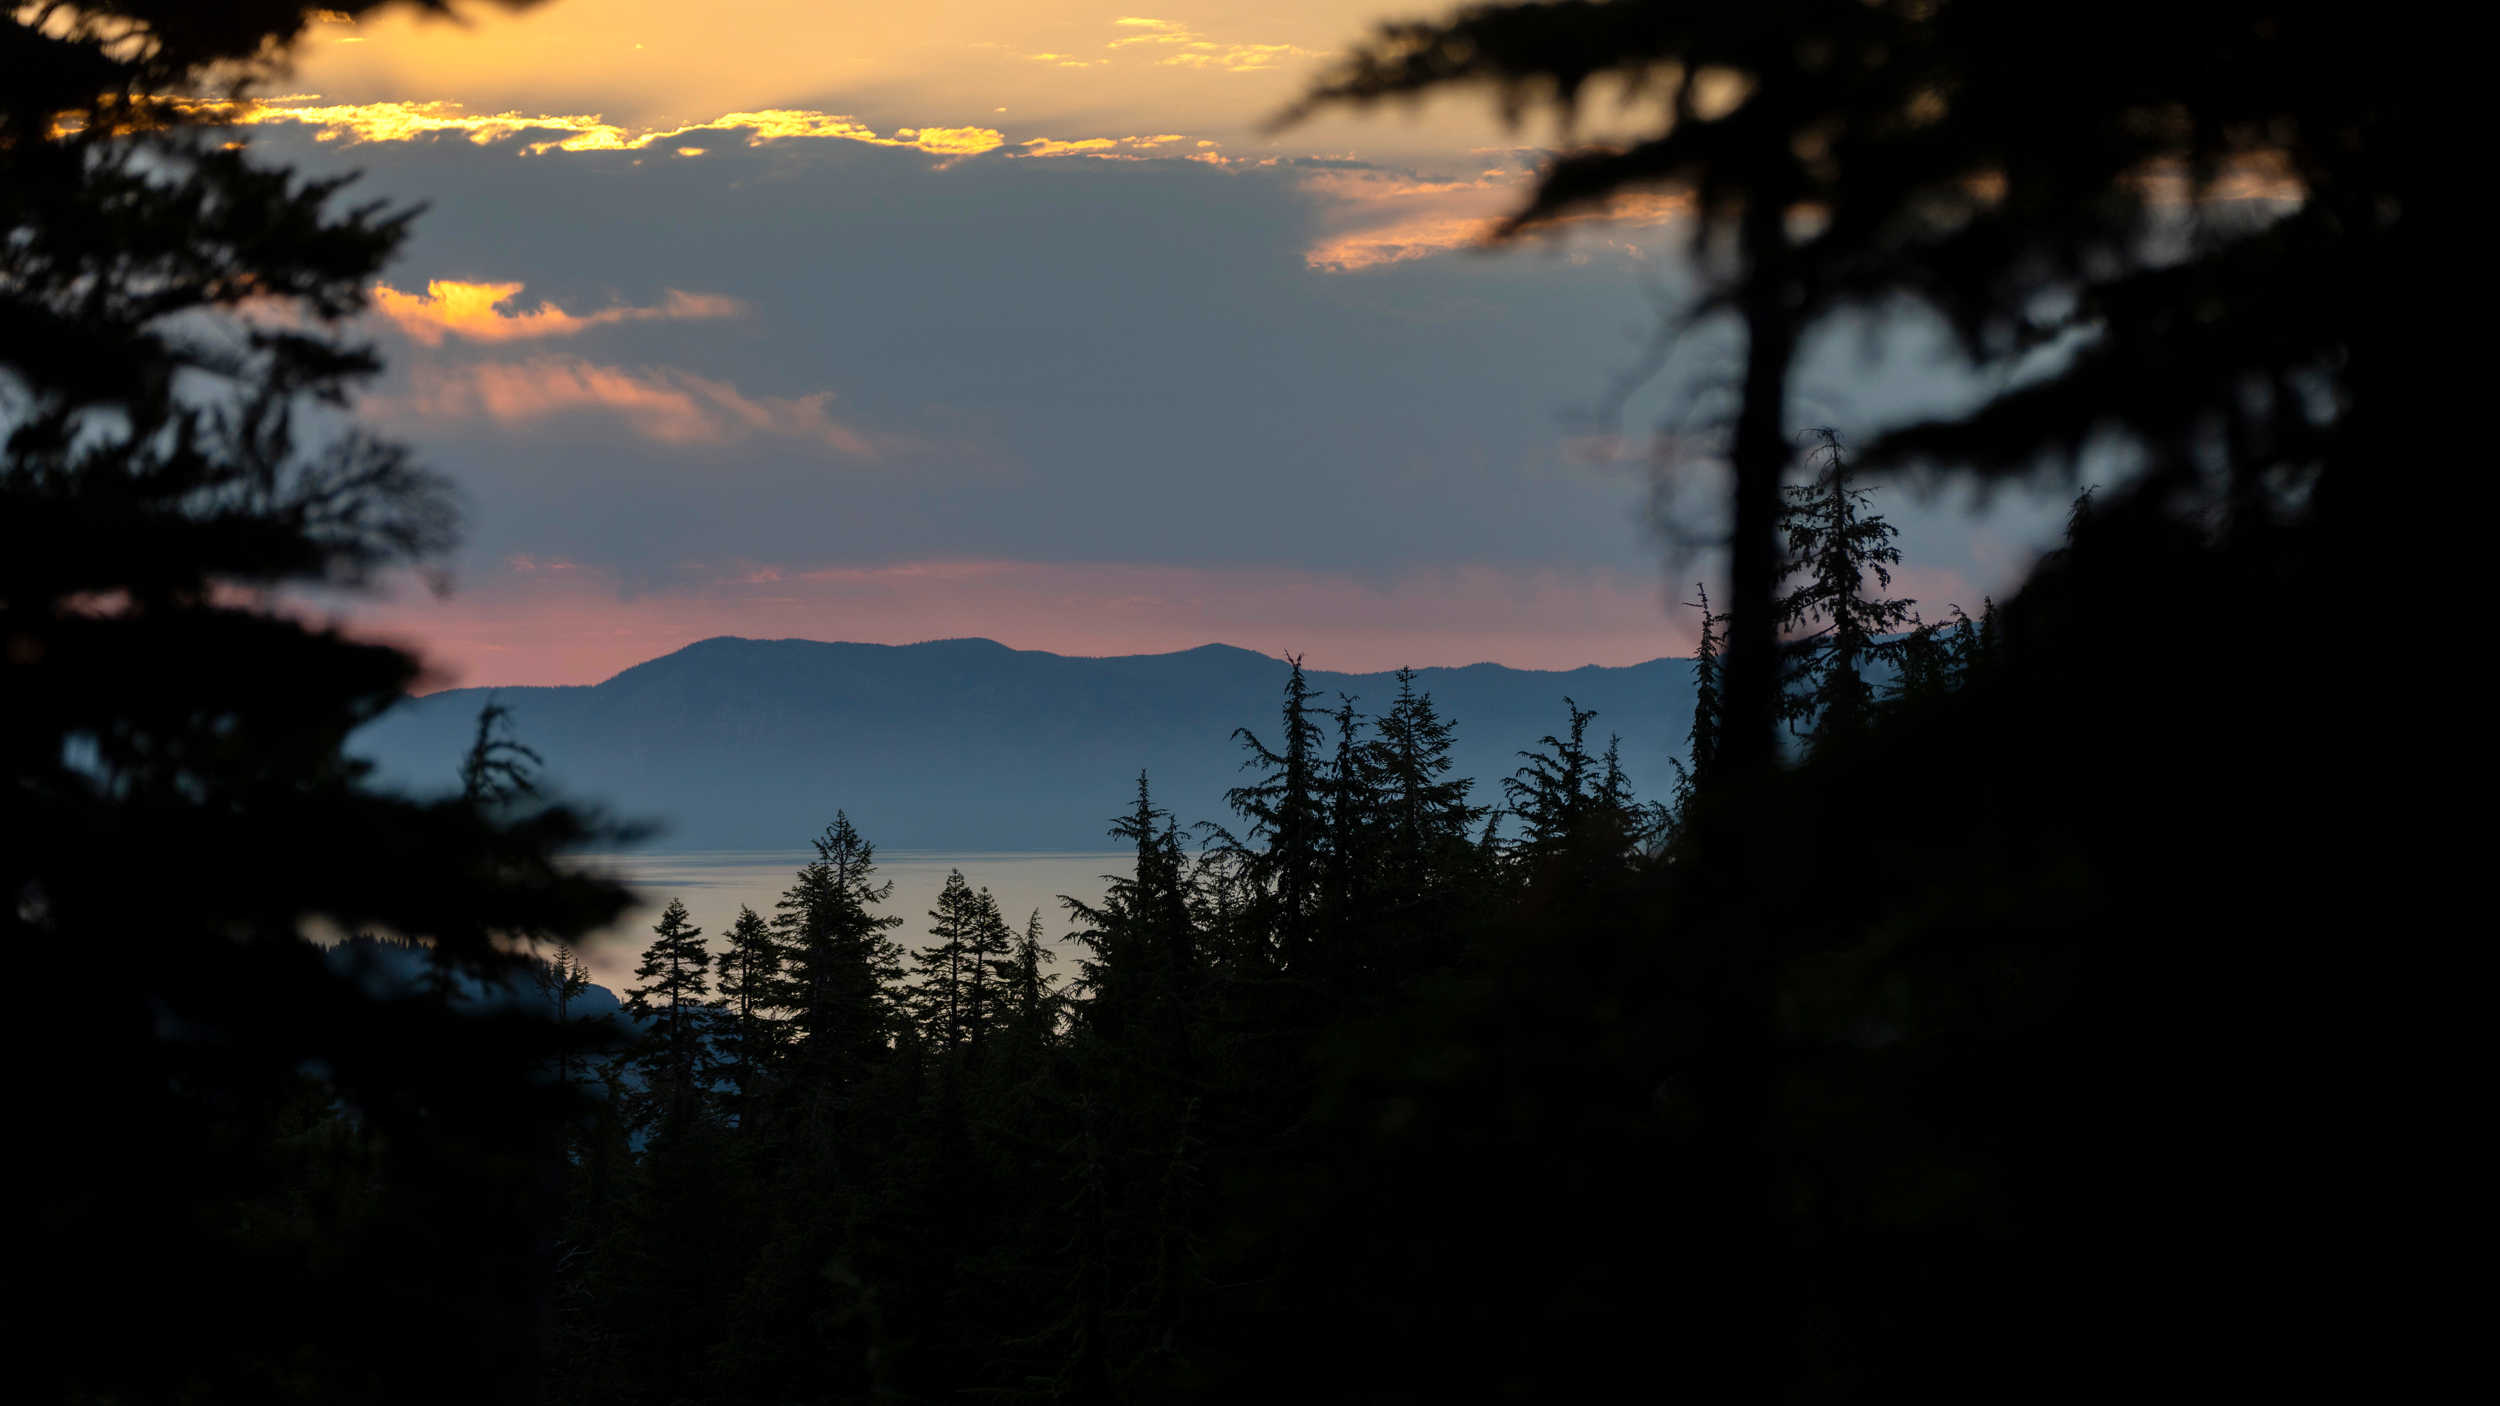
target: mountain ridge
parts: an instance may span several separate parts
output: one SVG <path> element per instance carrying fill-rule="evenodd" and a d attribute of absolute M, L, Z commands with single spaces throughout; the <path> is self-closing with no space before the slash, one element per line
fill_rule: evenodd
<path fill-rule="evenodd" d="M 1160 654 L 1072 657 L 969 637 L 901 645 L 716 636 L 626 668 L 598 684 L 451 689 L 411 699 L 360 731 L 350 749 L 376 764 L 379 784 L 419 793 L 450 790 L 478 711 L 489 696 L 511 709 L 517 738 L 543 755 L 549 780 L 565 795 L 665 824 L 657 849 L 795 849 L 842 808 L 884 848 L 1017 851 L 1101 848 L 1108 817 L 1131 804 L 1139 770 L 1184 823 L 1228 819 L 1221 795 L 1242 782 L 1240 726 L 1273 743 L 1288 666 L 1283 659 L 1219 642 Z M 1514 753 L 1567 726 L 1564 696 L 1599 712 L 1592 738 L 1621 734 L 1626 768 L 1645 795 L 1663 793 L 1693 704 L 1689 661 L 1663 658 L 1637 664 L 1539 672 L 1489 663 L 1417 668 L 1416 683 L 1457 726 L 1458 773 L 1477 778 L 1476 799 L 1498 800 L 1498 781 L 1518 765 Z M 1396 692 L 1394 674 L 1305 671 L 1327 706 L 1350 693 L 1364 712 L 1385 708 Z"/>

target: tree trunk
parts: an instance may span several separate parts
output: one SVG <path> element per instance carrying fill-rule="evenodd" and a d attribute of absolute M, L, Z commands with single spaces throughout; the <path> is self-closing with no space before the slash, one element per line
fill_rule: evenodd
<path fill-rule="evenodd" d="M 1774 757 L 1777 695 L 1777 630 L 1772 614 L 1782 559 L 1777 534 L 1782 479 L 1792 456 L 1784 422 L 1786 384 L 1797 341 L 1800 312 L 1788 279 L 1765 276 L 1758 263 L 1752 286 L 1741 301 L 1748 332 L 1746 373 L 1733 447 L 1734 482 L 1730 572 L 1731 596 L 1718 759 L 1731 771 L 1742 773 L 1768 763 Z"/>

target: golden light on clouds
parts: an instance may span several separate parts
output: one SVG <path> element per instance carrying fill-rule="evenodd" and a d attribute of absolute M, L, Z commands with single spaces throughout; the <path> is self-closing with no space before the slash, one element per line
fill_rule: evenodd
<path fill-rule="evenodd" d="M 1156 136 L 1115 138 L 1090 138 L 1066 141 L 1051 139 L 1033 139 L 1019 144 L 1022 149 L 1019 155 L 1045 157 L 1070 155 L 1131 156 L 1141 152 L 1150 153 L 1165 145 L 1188 140 L 1182 134 L 1165 134 Z M 1215 144 L 1202 141 L 1197 146 L 1206 147 Z M 1131 148 L 1129 152 L 1119 152 L 1122 145 Z"/>
<path fill-rule="evenodd" d="M 451 101 L 311 105 L 313 98 L 298 96 L 229 109 L 230 120 L 246 124 L 290 123 L 319 129 L 317 139 L 356 142 L 415 141 L 453 134 L 479 144 L 517 138 L 519 149 L 531 154 L 673 150 L 680 157 L 700 156 L 707 147 L 670 145 L 704 132 L 744 133 L 743 145 L 806 139 L 833 139 L 887 147 L 904 147 L 953 158 L 985 154 L 1007 144 L 999 130 L 983 127 L 903 127 L 888 139 L 848 116 L 793 110 L 731 113 L 704 123 L 640 132 L 579 115 L 465 114 Z M 1184 133 L 1164 133 L 1146 136 L 1027 139 L 1007 156 L 1134 156 L 1192 140 Z M 1202 151 L 1221 144 L 1200 138 L 1193 144 Z"/>
<path fill-rule="evenodd" d="M 476 283 L 436 279 L 423 294 L 409 294 L 377 282 L 371 293 L 378 311 L 414 340 L 428 347 L 440 345 L 448 333 L 483 342 L 570 336 L 594 327 L 634 321 L 722 318 L 740 315 L 747 309 L 735 299 L 670 290 L 658 307 L 612 307 L 579 317 L 548 303 L 526 313 L 507 307 L 525 289 L 522 283 Z"/>
<path fill-rule="evenodd" d="M 696 158 L 709 149 L 688 139 L 716 132 L 751 147 L 791 141 L 834 140 L 921 151 L 953 160 L 995 152 L 1015 158 L 1181 159 L 1232 168 L 1274 167 L 1281 158 L 1222 155 L 1217 141 L 1174 131 L 1118 137 L 1036 137 L 1010 143 L 998 129 L 983 127 L 902 127 L 886 138 L 851 116 L 793 109 L 734 112 L 703 122 L 641 132 L 591 116 L 523 113 L 467 114 L 451 101 L 328 104 L 300 95 L 236 109 L 234 119 L 246 123 L 291 123 L 315 128 L 321 140 L 388 142 L 454 138 L 483 144 L 506 140 L 529 155 L 644 152 Z M 1355 272 L 1487 245 L 1500 219 L 1524 201 L 1536 151 L 1511 149 L 1474 154 L 1477 165 L 1489 154 L 1505 163 L 1470 177 L 1438 180 L 1384 168 L 1331 168 L 1302 181 L 1303 190 L 1324 197 L 1327 231 L 1304 252 L 1307 267 L 1327 273 Z M 571 334 L 586 327 L 631 320 L 732 315 L 737 309 L 679 293 L 657 309 L 611 309 L 579 318 L 550 308 L 523 315 L 500 307 L 520 291 L 517 285 L 442 283 L 421 297 L 377 288 L 383 312 L 430 346 L 448 332 L 486 340 Z M 1570 217 L 1557 224 L 1607 220 L 1639 225 L 1664 223 L 1684 213 L 1683 201 L 1662 195 L 1620 198 L 1607 212 Z"/>
<path fill-rule="evenodd" d="M 1184 22 L 1154 18 L 1124 17 L 1112 21 L 1115 27 L 1128 32 L 1104 46 L 1113 51 L 1145 45 L 1161 51 L 1154 61 L 1165 66 L 1220 69 L 1231 72 L 1249 72 L 1278 68 L 1287 59 L 1313 59 L 1325 56 L 1328 51 L 1305 49 L 1292 44 L 1230 43 L 1212 41 Z"/>
<path fill-rule="evenodd" d="M 1479 99 L 1379 114 L 1329 113 L 1281 134 L 1264 125 L 1305 89 L 1324 63 L 1392 10 L 1377 0 L 1283 0 L 1251 10 L 1207 0 L 1157 4 L 1149 12 L 1077 14 L 1000 0 L 927 0 L 908 8 L 830 0 L 730 0 L 698 10 L 652 0 L 551 0 L 516 13 L 482 7 L 453 26 L 393 11 L 361 24 L 323 26 L 298 67 L 299 80 L 331 96 L 265 103 L 248 120 L 305 124 L 333 142 L 466 139 L 534 154 L 619 152 L 688 161 L 722 145 L 831 140 L 919 150 L 949 162 L 992 153 L 1009 158 L 1192 159 L 1233 170 L 1310 155 L 1469 173 L 1518 141 Z M 1322 227 L 1304 250 L 1305 266 L 1329 274 L 1380 268 L 1477 246 L 1525 196 L 1524 166 L 1481 178 L 1314 182 Z"/>
<path fill-rule="evenodd" d="M 1012 158 L 1182 159 L 1238 169 L 1276 165 L 1278 157 L 1225 157 L 1214 140 L 1173 132 L 1117 137 L 1033 137 L 1012 143 L 990 127 L 902 127 L 886 138 L 853 117 L 796 108 L 735 112 L 697 123 L 641 132 L 591 116 L 519 113 L 467 114 L 450 101 L 325 104 L 300 94 L 238 109 L 234 120 L 250 123 L 292 123 L 317 128 L 321 140 L 380 142 L 459 138 L 482 144 L 507 140 L 526 153 L 672 152 L 679 158 L 697 158 L 709 147 L 686 144 L 690 137 L 719 132 L 751 147 L 791 141 L 835 140 L 918 150 L 953 160 L 995 152 Z M 1334 168 L 1311 175 L 1302 188 L 1325 199 L 1326 231 L 1304 251 L 1306 266 L 1325 273 L 1357 272 L 1487 245 L 1502 218 L 1524 202 L 1537 151 L 1515 148 L 1475 153 L 1477 165 L 1489 155 L 1505 163 L 1470 177 L 1438 180 L 1384 168 Z M 383 312 L 430 346 L 448 331 L 485 340 L 570 334 L 588 326 L 646 318 L 728 316 L 737 310 L 680 294 L 658 309 L 612 309 L 578 318 L 550 308 L 526 315 L 499 309 L 518 286 L 441 283 L 422 297 L 377 289 Z M 1620 198 L 1606 210 L 1567 217 L 1556 226 L 1606 221 L 1633 227 L 1668 223 L 1686 213 L 1686 202 L 1674 195 L 1637 195 Z"/>
<path fill-rule="evenodd" d="M 600 364 L 569 356 L 540 356 L 523 361 L 416 367 L 411 394 L 403 399 L 370 401 L 367 412 L 381 421 L 416 420 L 431 424 L 483 420 L 513 428 L 586 412 L 615 420 L 640 437 L 675 446 L 718 445 L 757 436 L 810 441 L 855 457 L 872 457 L 877 450 L 868 437 L 830 416 L 831 391 L 794 398 L 749 397 L 727 383 L 672 368 L 631 368 Z"/>
<path fill-rule="evenodd" d="M 523 149 L 532 153 L 655 150 L 704 132 L 743 133 L 746 146 L 791 139 L 836 139 L 957 156 L 979 154 L 1004 144 L 1002 133 L 986 127 L 903 128 L 887 139 L 849 116 L 802 110 L 741 111 L 693 124 L 640 131 L 587 115 L 501 113 L 467 114 L 457 102 L 442 100 L 313 105 L 312 97 L 296 96 L 229 108 L 230 120 L 244 124 L 288 123 L 318 128 L 320 140 L 405 141 L 455 134 L 481 144 L 524 137 Z M 699 153 L 702 147 L 679 147 L 679 155 Z"/>
<path fill-rule="evenodd" d="M 936 121 L 942 130 L 1005 125 L 1005 144 L 1106 133 L 1185 131 L 1231 148 L 1288 154 L 1449 155 L 1506 140 L 1488 105 L 1476 100 L 1427 103 L 1422 117 L 1333 114 L 1280 135 L 1263 124 L 1299 95 L 1324 64 L 1384 17 L 1414 9 L 1377 0 L 1278 0 L 1252 9 L 1216 0 L 1160 0 L 1145 14 L 1085 13 L 1006 0 L 921 0 L 906 7 L 855 0 L 721 0 L 699 7 L 653 0 L 550 0 L 515 12 L 490 5 L 464 6 L 455 25 L 394 8 L 353 24 L 318 25 L 296 64 L 296 83 L 346 104 L 450 100 L 472 113 L 599 113 L 599 123 L 638 133 L 674 130 L 718 112 L 851 112 L 881 133 L 906 123 Z"/>

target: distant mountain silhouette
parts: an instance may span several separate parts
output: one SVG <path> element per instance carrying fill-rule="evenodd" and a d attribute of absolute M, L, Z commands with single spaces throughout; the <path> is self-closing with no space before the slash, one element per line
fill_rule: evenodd
<path fill-rule="evenodd" d="M 1024 851 L 1107 848 L 1107 819 L 1132 803 L 1137 772 L 1149 771 L 1157 799 L 1188 822 L 1231 819 L 1221 797 L 1243 779 L 1234 728 L 1248 726 L 1273 745 L 1286 666 L 1280 659 L 1220 644 L 1160 655 L 1084 658 L 1013 649 L 982 638 L 902 646 L 723 637 L 699 642 L 592 686 L 491 689 L 565 794 L 666 825 L 656 849 L 799 849 L 841 808 L 883 849 Z M 1482 800 L 1495 800 L 1521 749 L 1567 726 L 1564 696 L 1598 712 L 1591 739 L 1620 733 L 1626 767 L 1645 798 L 1664 796 L 1693 704 L 1689 661 L 1665 658 L 1630 667 L 1528 672 L 1492 664 L 1418 670 L 1418 684 L 1457 725 L 1456 760 Z M 454 689 L 411 701 L 359 732 L 352 750 L 379 763 L 381 783 L 416 792 L 448 791 L 488 689 Z M 1328 706 L 1350 693 L 1365 714 L 1384 709 L 1397 693 L 1394 674 L 1309 673 Z"/>

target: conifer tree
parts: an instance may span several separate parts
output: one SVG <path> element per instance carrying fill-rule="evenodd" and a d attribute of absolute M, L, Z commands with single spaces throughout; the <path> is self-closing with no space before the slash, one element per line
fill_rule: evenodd
<path fill-rule="evenodd" d="M 726 1053 L 737 1095 L 741 1122 L 747 1119 L 783 1044 L 784 1015 L 794 998 L 788 968 L 790 955 L 780 933 L 743 903 L 730 929 L 724 935 L 724 948 L 717 958 L 717 987 L 727 1025 Z"/>
<path fill-rule="evenodd" d="M 1537 749 L 1518 753 L 1528 763 L 1503 783 L 1510 813 L 1519 817 L 1527 827 L 1518 847 L 1523 856 L 1533 858 L 1558 852 L 1577 836 L 1599 806 L 1600 762 L 1587 751 L 1585 736 L 1588 724 L 1597 715 L 1594 710 L 1582 710 L 1568 696 L 1565 700 L 1570 719 L 1567 737 L 1544 736 Z"/>
<path fill-rule="evenodd" d="M 963 985 L 966 1039 L 978 1046 L 1013 1013 L 1007 1002 L 1007 985 L 1000 968 L 1013 964 L 1017 943 L 992 894 L 985 886 L 976 893 L 974 926 L 966 944 Z M 1033 916 L 1038 923 L 1038 909 Z"/>
<path fill-rule="evenodd" d="M 885 933 L 905 921 L 898 915 L 880 915 L 871 910 L 891 896 L 893 884 L 875 882 L 874 846 L 840 813 L 813 843 L 819 857 L 800 872 L 777 906 L 776 932 L 791 954 L 797 1042 L 792 1051 L 802 1083 L 816 1093 L 854 1083 L 886 1052 L 896 1019 L 891 996 L 902 975 L 902 951 Z"/>
<path fill-rule="evenodd" d="M 1894 645 L 1892 656 L 1896 676 L 1882 692 L 1886 702 L 1913 704 L 1934 699 L 1951 688 L 1954 674 L 1950 642 L 1942 636 L 1947 622 L 1930 622 L 1913 612 L 1909 620 L 1910 629 Z"/>
<path fill-rule="evenodd" d="M 1803 581 L 1775 601 L 1776 623 L 1788 633 L 1817 622 L 1823 628 L 1790 646 L 1781 708 L 1792 728 L 1819 741 L 1861 727 L 1871 715 L 1876 694 L 1863 672 L 1868 663 L 1898 655 L 1897 645 L 1880 638 L 1901 629 L 1914 602 L 1866 597 L 1864 580 L 1871 574 L 1880 588 L 1891 586 L 1889 568 L 1899 563 L 1895 528 L 1866 509 L 1867 491 L 1849 487 L 1850 466 L 1836 430 L 1822 428 L 1812 457 L 1819 470 L 1812 484 L 1785 489 L 1782 521 L 1792 574 L 1803 573 Z"/>
<path fill-rule="evenodd" d="M 1475 853 L 1467 832 L 1489 809 L 1467 802 L 1473 779 L 1451 776 L 1454 722 L 1440 718 L 1428 694 L 1416 691 L 1411 668 L 1398 670 L 1399 695 L 1388 712 L 1375 721 L 1374 764 L 1379 779 L 1384 881 L 1392 891 L 1392 902 L 1410 904 L 1459 881 L 1474 865 Z"/>
<path fill-rule="evenodd" d="M 1716 766 L 1721 720 L 1721 641 L 1717 629 L 1726 622 L 1726 617 L 1712 612 L 1706 586 L 1697 582 L 1698 603 L 1686 603 L 1703 612 L 1702 627 L 1694 655 L 1695 706 L 1687 740 L 1690 778 L 1695 785 L 1705 782 Z"/>
<path fill-rule="evenodd" d="M 1047 1034 L 1056 1026 L 1055 999 L 1051 989 L 1060 978 L 1043 973 L 1042 967 L 1057 960 L 1044 937 L 1044 928 L 1039 908 L 1033 909 L 1023 932 L 1017 937 L 1011 955 L 995 968 L 1014 1017 L 1022 1028 Z"/>
<path fill-rule="evenodd" d="M 559 944 L 554 959 L 539 961 L 533 973 L 536 984 L 559 1026 L 569 1026 L 574 1022 L 573 1003 L 594 985 L 589 968 L 568 945 Z M 574 1082 L 577 1052 L 569 1045 L 558 1053 L 557 1068 L 560 1081 L 569 1086 Z"/>
<path fill-rule="evenodd" d="M 913 953 L 915 984 L 908 999 L 923 1037 L 934 1050 L 951 1050 L 967 1042 L 970 1023 L 978 1017 L 969 1009 L 969 989 L 979 960 L 974 952 L 982 920 L 979 899 L 959 869 L 951 870 L 929 916 L 931 944 Z"/>
<path fill-rule="evenodd" d="M 1673 830 L 1674 813 L 1669 806 L 1641 803 L 1620 758 L 1620 735 L 1610 734 L 1606 750 L 1598 756 L 1586 810 L 1576 837 L 1581 847 L 1593 854 L 1615 856 L 1633 854 L 1650 857 L 1659 851 Z"/>
<path fill-rule="evenodd" d="M 1948 648 L 1954 677 L 1959 681 L 1966 681 L 1989 666 L 2000 643 L 1997 609 L 1993 598 L 1983 598 L 1983 612 L 1976 621 L 1954 606 L 1955 623 Z"/>
<path fill-rule="evenodd" d="M 1246 726 L 1234 734 L 1251 754 L 1242 766 L 1264 773 L 1259 782 L 1227 792 L 1227 805 L 1249 822 L 1248 847 L 1238 846 L 1241 880 L 1251 894 L 1248 916 L 1278 966 L 1291 971 L 1307 958 L 1325 871 L 1328 821 L 1319 760 L 1322 733 L 1299 656 L 1288 656 L 1289 672 L 1282 715 L 1282 750 L 1271 750 Z"/>
<path fill-rule="evenodd" d="M 1113 823 L 1112 834 L 1135 847 L 1132 874 L 1112 877 L 1100 907 L 1063 899 L 1082 926 L 1075 935 L 1092 953 L 1080 966 L 1082 1000 L 1066 1048 L 1078 1090 L 1081 1129 L 1067 1144 L 1074 1194 L 1067 1203 L 1082 1219 L 1063 1258 L 1074 1271 L 1053 1335 L 1063 1343 L 1062 1372 L 1074 1382 L 1110 1380 L 1135 1391 L 1179 1358 L 1170 1335 L 1178 1303 L 1202 1282 L 1180 1257 L 1191 1243 L 1198 1209 L 1176 1178 L 1174 1163 L 1191 1144 L 1195 1095 L 1209 1075 L 1204 1034 L 1212 1012 L 1205 936 L 1197 923 L 1196 882 L 1176 823 L 1157 806 L 1141 775 L 1136 806 Z"/>
<path fill-rule="evenodd" d="M 1986 600 L 1980 620 L 1974 620 L 1957 604 L 1949 606 L 1950 620 L 1927 622 L 1913 615 L 1911 632 L 1895 643 L 1896 680 L 1886 691 L 1888 701 L 1911 702 L 1934 699 L 1963 686 L 1989 653 L 1994 630 L 1994 603 Z"/>
<path fill-rule="evenodd" d="M 1104 903 L 1098 908 L 1063 897 L 1072 914 L 1088 925 L 1076 935 L 1093 951 L 1093 958 L 1080 964 L 1080 987 L 1090 996 L 1089 1019 L 1123 1020 L 1129 1007 L 1163 1004 L 1195 979 L 1200 963 L 1199 939 L 1192 913 L 1192 877 L 1177 825 L 1169 813 L 1153 804 L 1147 777 L 1141 771 L 1134 810 L 1115 819 L 1110 834 L 1133 845 L 1136 863 L 1130 876 L 1109 875 Z"/>
<path fill-rule="evenodd" d="M 1705 584 L 1695 583 L 1699 601 L 1684 603 L 1703 612 L 1702 624 L 1694 655 L 1695 706 L 1687 736 L 1687 761 L 1669 760 L 1677 773 L 1671 801 L 1663 814 L 1657 837 L 1661 849 L 1688 820 L 1696 792 L 1716 769 L 1721 725 L 1721 641 L 1717 632 L 1726 617 L 1712 612 Z"/>
<path fill-rule="evenodd" d="M 628 988 L 624 1009 L 646 1027 L 635 1062 L 650 1082 L 645 1105 L 656 1108 L 670 1100 L 699 1097 L 711 1071 L 709 981 L 710 955 L 682 900 L 672 898 L 654 927 L 655 939 L 645 950 L 634 975 L 645 984 Z"/>
<path fill-rule="evenodd" d="M 1329 716 L 1336 726 L 1336 744 L 1328 760 L 1324 783 L 1326 847 L 1321 912 L 1328 929 L 1326 962 L 1337 979 L 1350 978 L 1370 955 L 1355 950 L 1359 932 L 1367 925 L 1378 878 L 1383 779 L 1375 746 L 1361 735 L 1364 718 L 1354 710 L 1355 698 L 1341 694 L 1341 707 Z"/>

